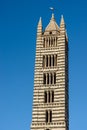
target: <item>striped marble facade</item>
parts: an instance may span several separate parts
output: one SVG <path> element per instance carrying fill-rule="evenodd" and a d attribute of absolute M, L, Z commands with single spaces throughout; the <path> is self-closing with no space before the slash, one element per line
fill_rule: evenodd
<path fill-rule="evenodd" d="M 35 65 L 34 80 L 34 84 L 33 99 L 32 118 L 31 130 L 69 130 L 69 112 L 68 107 L 69 109 L 68 103 L 69 105 L 68 100 L 69 96 L 68 95 L 68 39 L 65 27 L 65 24 L 63 16 L 61 17 L 60 28 L 57 24 L 54 17 L 54 15 L 53 13 L 50 21 L 48 25 L 45 29 L 45 31 L 42 30 L 42 21 L 40 17 L 40 19 L 37 28 L 37 32 L 36 51 Z"/>

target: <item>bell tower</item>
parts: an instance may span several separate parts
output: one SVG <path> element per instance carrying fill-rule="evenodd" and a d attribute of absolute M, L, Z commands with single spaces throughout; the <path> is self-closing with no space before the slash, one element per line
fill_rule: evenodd
<path fill-rule="evenodd" d="M 65 24 L 63 16 L 61 16 L 60 26 L 57 25 L 55 18 L 53 13 L 49 23 L 45 29 L 45 31 L 42 30 L 42 19 L 39 20 L 37 28 L 36 50 L 35 64 L 34 81 L 33 99 L 32 118 L 31 130 L 69 130 L 69 112 L 68 107 L 69 109 L 68 103 L 69 105 L 68 100 L 69 96 L 68 95 L 68 39 L 65 27 Z"/>

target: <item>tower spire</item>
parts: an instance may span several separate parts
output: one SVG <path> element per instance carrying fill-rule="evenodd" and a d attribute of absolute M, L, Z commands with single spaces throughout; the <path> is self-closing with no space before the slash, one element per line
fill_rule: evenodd
<path fill-rule="evenodd" d="M 37 34 L 42 34 L 42 18 L 40 17 L 37 28 Z"/>
<path fill-rule="evenodd" d="M 52 15 L 51 20 L 55 20 L 54 15 L 54 13 L 52 13 Z"/>
<path fill-rule="evenodd" d="M 65 27 L 65 23 L 63 15 L 61 15 L 61 17 L 60 28 L 61 26 Z"/>
<path fill-rule="evenodd" d="M 42 18 L 40 17 L 39 19 L 38 26 L 42 26 Z"/>

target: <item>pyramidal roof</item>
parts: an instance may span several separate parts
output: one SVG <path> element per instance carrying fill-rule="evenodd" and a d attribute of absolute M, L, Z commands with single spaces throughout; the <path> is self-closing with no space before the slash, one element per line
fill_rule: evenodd
<path fill-rule="evenodd" d="M 59 30 L 59 28 L 55 20 L 54 15 L 53 13 L 50 21 L 45 30 L 46 31 Z"/>

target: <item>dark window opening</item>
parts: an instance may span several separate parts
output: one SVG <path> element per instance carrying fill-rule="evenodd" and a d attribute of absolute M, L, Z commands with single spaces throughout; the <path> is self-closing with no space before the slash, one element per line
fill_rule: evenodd
<path fill-rule="evenodd" d="M 44 73 L 43 76 L 43 84 L 56 84 L 56 73 Z"/>
<path fill-rule="evenodd" d="M 45 129 L 48 130 L 50 129 Z"/>
<path fill-rule="evenodd" d="M 50 122 L 52 122 L 52 111 L 50 111 Z"/>
<path fill-rule="evenodd" d="M 45 46 L 45 39 L 44 37 L 43 46 L 44 48 Z"/>
<path fill-rule="evenodd" d="M 56 73 L 54 73 L 54 84 L 56 84 Z"/>
<path fill-rule="evenodd" d="M 50 90 L 48 93 L 48 101 L 50 104 Z"/>
<path fill-rule="evenodd" d="M 53 56 L 53 67 L 54 65 L 54 54 Z"/>
<path fill-rule="evenodd" d="M 52 32 L 49 32 L 49 34 L 52 34 Z"/>
<path fill-rule="evenodd" d="M 53 80 L 52 72 L 51 75 L 51 85 Z"/>
<path fill-rule="evenodd" d="M 48 67 L 57 66 L 57 55 L 43 55 L 43 67 Z"/>
<path fill-rule="evenodd" d="M 48 111 L 46 109 L 46 124 L 48 121 Z"/>
<path fill-rule="evenodd" d="M 46 39 L 46 45 L 48 48 L 48 39 Z"/>
<path fill-rule="evenodd" d="M 54 102 L 54 91 L 52 91 L 52 102 Z"/>
<path fill-rule="evenodd" d="M 43 83 L 46 84 L 46 74 L 44 74 L 43 79 Z"/>
<path fill-rule="evenodd" d="M 47 84 L 49 84 L 49 74 L 47 74 Z"/>
<path fill-rule="evenodd" d="M 55 61 L 55 66 L 57 66 L 57 56 L 56 54 Z"/>
<path fill-rule="evenodd" d="M 48 56 L 46 56 L 46 67 L 48 67 Z"/>
<path fill-rule="evenodd" d="M 49 66 L 51 66 L 51 56 L 49 56 L 49 60 L 50 58 L 49 62 L 50 60 Z"/>
<path fill-rule="evenodd" d="M 45 90 L 44 95 L 44 97 L 45 101 L 43 102 L 47 103 L 47 92 Z"/>

